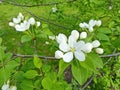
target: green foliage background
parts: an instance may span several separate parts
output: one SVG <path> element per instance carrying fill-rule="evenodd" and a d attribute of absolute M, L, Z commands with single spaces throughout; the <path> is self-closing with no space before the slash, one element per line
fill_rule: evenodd
<path fill-rule="evenodd" d="M 40 38 L 37 39 L 37 51 L 39 55 L 55 56 L 54 55 L 54 51 L 57 50 L 57 45 L 53 42 L 48 39 L 49 34 L 50 35 L 56 35 L 61 32 L 67 35 L 69 35 L 71 31 L 75 29 L 81 31 L 82 31 L 79 27 L 79 23 L 82 22 L 87 22 L 91 19 L 98 19 L 102 20 L 102 25 L 100 28 L 96 28 L 95 34 L 94 36 L 101 41 L 102 47 L 104 48 L 105 52 L 104 54 L 108 54 L 118 52 L 120 51 L 120 0 L 74 0 L 70 2 L 70 0 L 5 0 L 0 5 L 0 37 L 3 39 L 0 48 L 0 87 L 2 86 L 3 82 L 7 81 L 10 77 L 12 82 L 17 85 L 18 89 L 19 90 L 57 90 L 71 90 L 79 90 L 85 85 L 79 85 L 77 81 L 73 79 L 69 85 L 61 74 L 62 71 L 58 73 L 61 75 L 60 80 L 57 80 L 57 75 L 55 71 L 58 69 L 58 64 L 61 64 L 57 61 L 52 62 L 54 61 L 41 60 L 37 57 L 24 59 L 18 58 L 12 61 L 11 60 L 12 53 L 29 54 L 33 54 L 34 50 L 33 42 L 31 41 L 30 41 L 26 43 L 21 43 L 21 36 L 25 34 L 18 32 L 17 32 L 12 28 L 8 26 L 9 21 L 20 12 L 21 12 L 26 16 L 30 17 L 32 16 L 42 23 L 41 29 L 41 33 Z M 119 57 L 107 58 L 102 59 L 104 64 L 103 68 L 99 70 L 98 69 L 98 73 L 93 75 L 94 77 L 92 81 L 89 86 L 87 86 L 86 90 L 119 90 L 120 86 L 120 67 L 120 57 L 118 56 Z M 58 9 L 59 10 L 55 13 L 52 12 L 52 8 L 54 5 L 55 2 Z M 52 44 L 46 46 L 45 42 L 48 41 Z M 29 7 L 33 5 L 39 5 L 34 7 Z M 49 4 L 45 7 L 44 4 Z M 28 7 L 24 7 L 24 5 L 28 6 Z M 17 6 L 20 4 L 22 6 Z M 6 49 L 2 48 L 6 47 Z M 23 61 L 22 63 L 21 65 L 21 61 Z M 65 65 L 66 67 L 69 65 Z M 62 63 L 64 62 L 59 61 Z M 42 49 L 44 48 L 45 50 Z M 75 68 L 77 67 L 72 67 Z"/>

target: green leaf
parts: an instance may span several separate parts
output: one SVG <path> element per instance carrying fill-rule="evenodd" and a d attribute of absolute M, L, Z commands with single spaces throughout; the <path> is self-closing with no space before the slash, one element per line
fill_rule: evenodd
<path fill-rule="evenodd" d="M 27 42 L 33 39 L 31 38 L 33 37 L 31 37 L 27 35 L 23 35 L 21 38 L 21 41 L 22 43 Z"/>
<path fill-rule="evenodd" d="M 110 41 L 109 40 L 109 38 L 106 34 L 102 33 L 97 33 L 96 37 L 100 40 Z"/>
<path fill-rule="evenodd" d="M 39 59 L 37 55 L 34 55 L 34 63 L 35 67 L 40 69 L 42 66 L 42 60 L 40 58 Z"/>
<path fill-rule="evenodd" d="M 48 77 L 44 78 L 42 81 L 42 86 L 45 88 L 43 89 L 51 90 L 51 88 L 53 84 L 52 85 L 52 80 Z"/>
<path fill-rule="evenodd" d="M 33 70 L 30 70 L 26 72 L 26 74 L 25 72 L 23 76 L 29 79 L 32 79 L 36 77 L 37 75 L 38 77 L 38 75 L 37 71 Z"/>
<path fill-rule="evenodd" d="M 2 42 L 2 38 L 0 38 L 0 46 Z"/>
<path fill-rule="evenodd" d="M 93 65 L 94 63 L 95 68 L 102 68 L 103 67 L 103 63 L 101 57 L 100 59 L 99 55 L 90 53 L 90 54 L 87 55 L 86 60 L 92 61 Z"/>
<path fill-rule="evenodd" d="M 4 61 L 3 60 L 5 56 L 4 50 L 2 49 L 0 49 L 0 61 Z"/>
<path fill-rule="evenodd" d="M 81 66 L 80 65 L 79 61 L 74 61 L 72 65 L 72 71 L 73 77 L 77 80 L 80 85 L 83 85 L 88 78 L 89 77 L 90 71 L 88 69 Z"/>
<path fill-rule="evenodd" d="M 58 76 L 62 76 L 61 75 L 64 71 L 70 64 L 71 63 L 66 63 L 62 60 L 60 60 L 59 63 L 59 67 Z"/>
<path fill-rule="evenodd" d="M 106 34 L 110 34 L 111 32 L 112 31 L 108 28 L 100 28 L 99 27 L 98 32 Z"/>

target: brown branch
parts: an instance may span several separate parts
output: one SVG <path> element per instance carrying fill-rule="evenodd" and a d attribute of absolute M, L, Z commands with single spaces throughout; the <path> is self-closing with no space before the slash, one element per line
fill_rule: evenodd
<path fill-rule="evenodd" d="M 17 54 L 13 54 L 13 59 L 18 57 L 25 58 L 34 58 L 34 55 L 25 55 Z M 38 55 L 37 54 L 38 58 L 49 60 L 58 60 L 54 57 L 42 56 Z"/>
<path fill-rule="evenodd" d="M 22 58 L 33 58 L 35 56 L 33 55 L 27 55 L 17 54 L 13 54 L 13 58 L 21 57 Z M 120 55 L 120 52 L 117 52 L 119 53 L 105 55 L 101 55 L 98 57 L 104 58 L 115 57 Z M 48 59 L 53 60 L 58 60 L 54 57 L 42 56 L 38 55 L 39 58 L 43 59 L 47 59 L 48 61 Z"/>
<path fill-rule="evenodd" d="M 78 0 L 68 0 L 70 1 L 62 2 L 56 2 L 43 4 L 39 4 L 31 5 L 27 5 L 19 4 L 14 2 L 4 1 L 5 2 L 12 5 L 17 6 L 28 7 L 32 7 L 45 6 L 58 5 L 58 4 L 69 3 L 76 1 Z"/>

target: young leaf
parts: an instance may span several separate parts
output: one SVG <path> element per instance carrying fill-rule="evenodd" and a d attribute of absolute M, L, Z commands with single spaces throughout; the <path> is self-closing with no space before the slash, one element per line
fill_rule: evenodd
<path fill-rule="evenodd" d="M 109 37 L 105 34 L 103 33 L 99 33 L 95 36 L 100 40 L 102 40 L 109 41 Z"/>
<path fill-rule="evenodd" d="M 72 71 L 73 77 L 77 80 L 80 85 L 83 85 L 88 78 L 90 73 L 90 71 L 88 69 L 81 66 L 80 67 L 80 63 L 76 61 L 75 60 L 72 64 Z"/>
<path fill-rule="evenodd" d="M 26 74 L 25 72 L 23 76 L 29 79 L 35 78 L 38 74 L 37 71 L 33 70 L 30 70 L 26 72 Z"/>
<path fill-rule="evenodd" d="M 48 77 L 44 78 L 42 81 L 42 86 L 45 88 L 43 89 L 50 90 L 51 90 L 52 84 L 52 80 Z"/>
<path fill-rule="evenodd" d="M 60 60 L 59 63 L 59 67 L 58 76 L 62 76 L 61 75 L 64 71 L 70 64 L 71 63 L 66 63 L 62 60 Z"/>
<path fill-rule="evenodd" d="M 23 35 L 21 38 L 21 41 L 22 43 L 27 42 L 33 39 L 31 38 L 33 37 L 31 37 L 27 35 Z"/>
<path fill-rule="evenodd" d="M 38 55 L 34 55 L 34 62 L 33 60 L 35 67 L 40 69 L 42 66 L 42 60 L 41 59 L 36 56 Z"/>
<path fill-rule="evenodd" d="M 2 42 L 2 38 L 0 38 L 0 46 Z"/>

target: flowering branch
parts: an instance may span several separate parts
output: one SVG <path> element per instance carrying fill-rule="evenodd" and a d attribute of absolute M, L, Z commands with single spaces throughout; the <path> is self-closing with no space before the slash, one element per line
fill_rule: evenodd
<path fill-rule="evenodd" d="M 49 6 L 54 5 L 61 4 L 65 3 L 66 2 L 56 2 L 51 3 L 41 4 L 30 5 L 26 5 L 20 4 L 13 2 L 3 1 L 5 2 L 12 5 L 25 7 L 32 7 L 45 6 Z M 67 4 L 68 3 L 70 3 L 78 0 L 68 0 L 70 1 L 66 1 Z"/>

